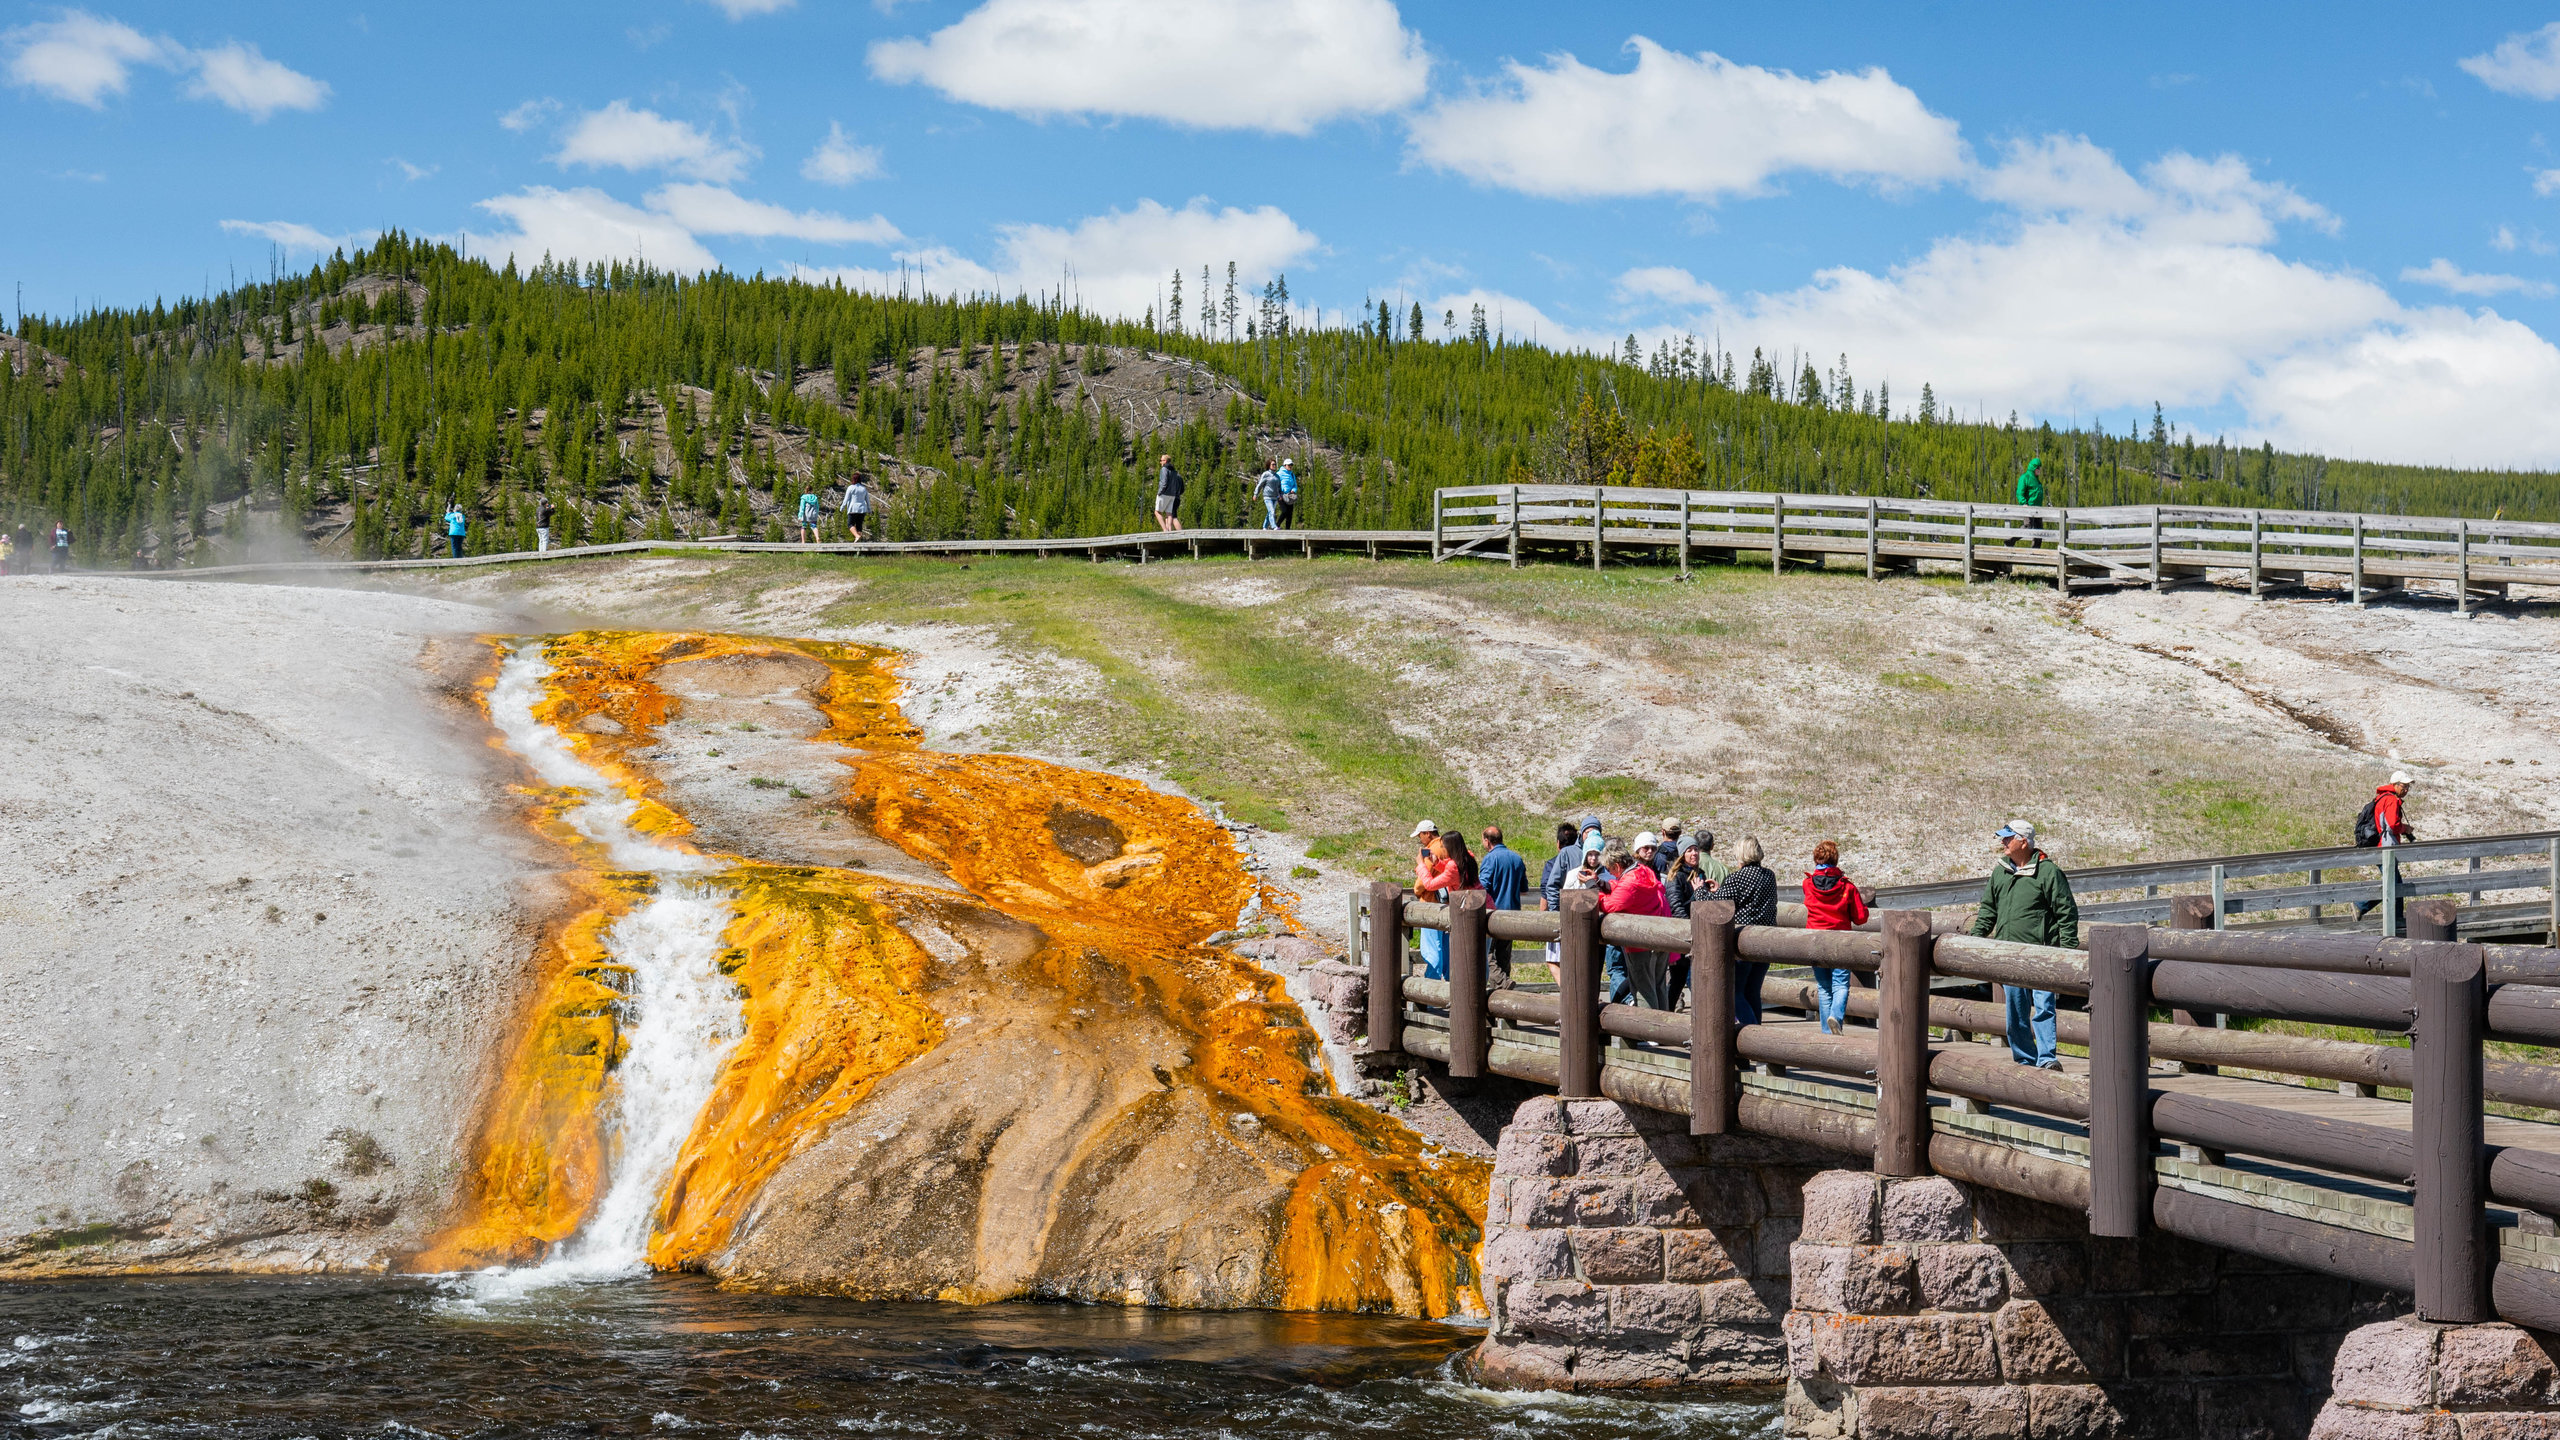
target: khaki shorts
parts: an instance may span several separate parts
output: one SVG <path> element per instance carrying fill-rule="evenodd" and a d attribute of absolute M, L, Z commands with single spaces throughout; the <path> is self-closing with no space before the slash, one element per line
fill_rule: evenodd
<path fill-rule="evenodd" d="M 1155 513 L 1162 515 L 1171 515 L 1175 513 L 1178 502 L 1176 497 L 1159 495 L 1155 501 Z"/>

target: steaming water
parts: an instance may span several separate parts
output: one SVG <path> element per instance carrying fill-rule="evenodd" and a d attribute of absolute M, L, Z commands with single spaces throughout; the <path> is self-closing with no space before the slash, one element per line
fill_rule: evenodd
<path fill-rule="evenodd" d="M 536 644 L 511 650 L 490 697 L 490 714 L 503 737 L 546 784 L 580 794 L 565 816 L 572 828 L 605 848 L 614 867 L 659 875 L 658 891 L 616 923 L 604 937 L 607 954 L 631 968 L 631 988 L 617 1008 L 626 1055 L 615 1069 L 606 1118 L 613 1147 L 607 1192 L 579 1232 L 538 1268 L 487 1271 L 471 1280 L 474 1300 L 498 1299 L 556 1283 L 621 1278 L 644 1271 L 647 1243 L 673 1168 L 730 1050 L 743 1032 L 739 996 L 717 965 L 721 936 L 733 915 L 729 898 L 708 883 L 681 878 L 710 868 L 711 861 L 633 829 L 637 802 L 580 759 L 562 735 L 533 715 L 551 669 Z"/>

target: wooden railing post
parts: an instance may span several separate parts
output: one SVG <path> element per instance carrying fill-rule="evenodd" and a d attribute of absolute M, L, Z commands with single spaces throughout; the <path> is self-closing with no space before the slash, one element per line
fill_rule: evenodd
<path fill-rule="evenodd" d="M 2185 931 L 2217 928 L 2213 923 L 2218 897 L 2185 895 L 2172 897 L 2170 929 Z M 2172 1011 L 2172 1023 L 2182 1026 L 2200 1027 L 2210 1023 L 2192 1012 L 2183 1009 Z M 2183 1061 L 2181 1068 L 2188 1074 L 2219 1074 L 2218 1067 Z"/>
<path fill-rule="evenodd" d="M 1732 903 L 1723 901 L 1693 902 L 1691 917 L 1691 1043 L 1691 1135 L 1715 1135 L 1737 1133 L 1740 1089 L 1734 1018 L 1735 933 Z"/>
<path fill-rule="evenodd" d="M 1873 496 L 1866 499 L 1865 516 L 1866 578 L 1872 581 L 1878 579 L 1879 541 L 1879 510 L 1877 501 Z"/>
<path fill-rule="evenodd" d="M 2359 513 L 2352 517 L 2351 536 L 2350 600 L 2353 605 L 2360 607 L 2364 604 L 2364 564 L 2365 528 L 2363 515 Z"/>
<path fill-rule="evenodd" d="M 1691 573 L 1691 492 L 1683 490 L 1679 492 L 1680 514 L 1679 573 L 1685 580 Z"/>
<path fill-rule="evenodd" d="M 2438 942 L 2413 946 L 2410 965 L 2413 1008 L 2411 1126 L 2416 1162 L 2414 1177 L 2415 1301 L 2419 1318 L 2449 1325 L 2494 1320 L 2489 1291 L 2492 1247 L 2485 1209 L 2483 1044 L 2487 995 L 2483 952 L 2479 946 L 2454 943 L 2456 906 L 2449 900 L 2421 900 L 2409 905 L 2410 938 Z"/>
<path fill-rule="evenodd" d="M 1967 585 L 1975 582 L 1975 529 L 1976 521 L 1974 503 L 1966 502 L 1963 514 L 1962 549 L 1962 581 Z"/>
<path fill-rule="evenodd" d="M 1456 1078 L 1482 1078 L 1490 1041 L 1486 964 L 1488 909 L 1484 890 L 1455 891 L 1448 899 L 1448 980 L 1450 985 L 1448 1074 Z"/>
<path fill-rule="evenodd" d="M 2164 589 L 2163 564 L 2163 528 L 2162 507 L 2154 505 L 2150 507 L 2150 550 L 2151 588 L 2155 593 Z"/>
<path fill-rule="evenodd" d="M 1563 891 L 1560 908 L 1559 962 L 1557 969 L 1559 1009 L 1559 1094 L 1567 1098 L 1596 1098 L 1600 1095 L 1601 1039 L 1599 1022 L 1601 953 L 1599 891 L 1591 889 Z"/>
<path fill-rule="evenodd" d="M 1521 540 L 1520 487 L 1515 484 L 1509 488 L 1509 560 L 1511 568 L 1518 569 L 1521 562 Z"/>
<path fill-rule="evenodd" d="M 1928 914 L 1922 911 L 1899 910 L 1882 913 L 1883 951 L 1878 1000 L 1875 1143 L 1875 1172 L 1888 1176 L 1919 1176 L 1929 1173 L 1927 1158 L 1931 1126 L 1927 1094 L 1929 981 L 1933 938 Z"/>
<path fill-rule="evenodd" d="M 2402 903 L 2400 893 L 2401 876 L 2396 848 L 2386 846 L 2381 852 L 2380 863 L 2381 908 L 2383 913 L 2382 933 L 2385 938 L 2403 935 Z"/>
<path fill-rule="evenodd" d="M 2250 598 L 2254 601 L 2262 598 L 2263 524 L 2263 510 L 2251 510 L 2251 555 L 2249 585 Z"/>
<path fill-rule="evenodd" d="M 1390 881 L 1373 882 L 1369 890 L 1368 985 L 1368 1055 L 1389 1056 L 1401 1050 L 1402 988 L 1404 957 L 1403 892 Z"/>
<path fill-rule="evenodd" d="M 2097 1236 L 2132 1237 L 2141 1234 L 2150 1215 L 2154 1175 L 2148 1089 L 2148 926 L 2108 924 L 2092 926 L 2088 939 L 2090 1056 L 2090 1233 Z"/>
<path fill-rule="evenodd" d="M 2067 506 L 2059 510 L 2056 546 L 2057 594 L 2067 595 L 2069 580 L 2068 573 L 2069 561 L 2067 553 L 2070 535 L 2071 511 Z"/>
<path fill-rule="evenodd" d="M 1779 492 L 1772 495 L 1772 576 L 1781 573 L 1783 560 L 1784 494 Z"/>
<path fill-rule="evenodd" d="M 2467 520 L 2456 518 L 2457 572 L 2457 614 L 2466 618 L 2470 615 L 2469 574 L 2469 536 Z"/>
<path fill-rule="evenodd" d="M 1605 487 L 1594 486 L 1592 490 L 1592 502 L 1594 506 L 1594 517 L 1592 539 L 1593 562 L 1596 573 L 1602 568 L 1602 554 L 1604 539 Z"/>

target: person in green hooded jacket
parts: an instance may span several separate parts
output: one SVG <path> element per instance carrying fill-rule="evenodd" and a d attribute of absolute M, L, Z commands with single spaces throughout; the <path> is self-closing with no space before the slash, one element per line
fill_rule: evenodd
<path fill-rule="evenodd" d="M 2047 491 L 2040 472 L 2042 456 L 2029 458 L 2025 468 L 2015 482 L 2013 504 L 2020 506 L 2042 507 L 2046 504 Z M 2044 528 L 2041 517 L 2029 517 L 2025 522 L 2025 528 L 2032 532 L 2039 532 Z M 2019 542 L 2014 537 L 2006 543 L 2014 545 Z"/>
<path fill-rule="evenodd" d="M 2035 845 L 2035 828 L 2029 821 L 2012 820 L 1995 833 L 2002 857 L 1996 862 L 1968 933 L 2008 941 L 2064 948 L 2079 947 L 2079 912 L 2066 874 Z M 2055 993 L 2006 986 L 2006 1034 L 2015 1062 L 2058 1070 Z"/>

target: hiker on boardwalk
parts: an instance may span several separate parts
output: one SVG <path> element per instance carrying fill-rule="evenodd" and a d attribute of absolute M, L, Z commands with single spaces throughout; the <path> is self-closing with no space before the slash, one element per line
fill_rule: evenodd
<path fill-rule="evenodd" d="M 814 544 L 818 542 L 821 519 L 820 497 L 815 492 L 801 492 L 795 518 L 795 523 L 800 535 L 800 544 Z"/>
<path fill-rule="evenodd" d="M 2011 820 L 1994 834 L 2000 851 L 1969 934 L 2036 945 L 2078 948 L 2080 915 L 2067 877 L 2059 866 L 2035 846 L 2036 827 L 2024 820 Z M 2055 992 L 2006 986 L 2006 1034 L 2015 1062 L 2045 1069 L 2058 1069 Z"/>
<path fill-rule="evenodd" d="M 73 534 L 65 522 L 58 520 L 52 532 L 51 549 L 51 571 L 58 574 L 66 572 L 70 567 L 71 550 L 74 540 Z"/>
<path fill-rule="evenodd" d="M 1454 832 L 1441 832 L 1428 820 L 1416 827 L 1416 836 L 1425 840 L 1416 862 L 1415 893 L 1425 903 L 1445 904 L 1455 892 L 1480 889 L 1476 862 L 1464 845 L 1463 837 Z M 1426 978 L 1445 981 L 1448 977 L 1448 937 L 1445 930 L 1422 930 Z"/>
<path fill-rule="evenodd" d="M 2357 818 L 2354 840 L 2358 848 L 2393 848 L 2414 841 L 2413 831 L 2406 821 L 2404 807 L 2412 785 L 2412 777 L 2406 771 L 2395 771 L 2384 785 L 2377 787 L 2374 797 Z M 2382 903 L 2377 899 L 2357 903 L 2356 915 L 2359 921 Z"/>
<path fill-rule="evenodd" d="M 1159 472 L 1154 502 L 1154 517 L 1159 530 L 1165 532 L 1178 532 L 1183 528 L 1177 512 L 1187 482 L 1173 466 L 1171 454 L 1162 454 L 1159 460 Z"/>
<path fill-rule="evenodd" d="M 1657 876 L 1626 845 L 1614 843 L 1604 853 L 1601 864 L 1608 878 L 1600 905 L 1603 915 L 1667 916 L 1671 911 Z M 1664 952 L 1609 945 L 1604 964 L 1610 1003 L 1625 1004 L 1633 1001 L 1654 1009 L 1669 1010 L 1674 996 L 1669 987 L 1668 965 Z"/>
<path fill-rule="evenodd" d="M 1868 920 L 1868 906 L 1854 883 L 1838 868 L 1839 848 L 1833 840 L 1819 842 L 1813 852 L 1814 867 L 1803 876 L 1802 888 L 1807 930 L 1848 930 Z M 1818 1018 L 1823 1033 L 1836 1034 L 1844 1032 L 1851 973 L 1845 968 L 1815 966 L 1814 973 L 1819 995 Z"/>
<path fill-rule="evenodd" d="M 1285 530 L 1293 527 L 1300 489 L 1294 459 L 1284 459 L 1275 474 L 1277 528 Z"/>
<path fill-rule="evenodd" d="M 555 510 L 554 503 L 547 492 L 537 496 L 534 509 L 535 532 L 537 542 L 536 553 L 547 552 L 550 546 L 552 521 Z"/>
<path fill-rule="evenodd" d="M 1489 911 L 1519 911 L 1528 893 L 1528 877 L 1525 858 L 1505 844 L 1502 830 L 1496 825 L 1486 825 L 1481 832 L 1485 847 L 1478 864 L 1479 882 L 1485 893 Z M 1506 989 L 1511 987 L 1512 941 L 1487 935 L 1487 978 L 1490 989 Z"/>
<path fill-rule="evenodd" d="M 1764 851 L 1755 836 L 1744 836 L 1734 850 L 1734 869 L 1714 886 L 1712 898 L 1733 904 L 1736 927 L 1776 924 L 1776 888 L 1774 874 L 1760 862 Z M 1769 963 L 1736 960 L 1734 965 L 1733 1013 L 1737 1024 L 1756 1024 L 1761 1019 L 1761 988 Z"/>
<path fill-rule="evenodd" d="M 1268 530 L 1280 529 L 1279 512 L 1279 480 L 1277 470 L 1268 467 L 1256 478 L 1253 490 L 1255 497 L 1261 501 L 1265 510 L 1265 519 L 1261 528 Z"/>
<path fill-rule="evenodd" d="M 2042 457 L 2031 457 L 2015 482 L 2014 505 L 2043 507 L 2046 503 L 2046 488 L 2040 472 Z M 2042 517 L 2032 516 L 2025 521 L 2025 528 L 2032 532 L 2040 532 L 2043 528 Z M 2014 537 L 2006 543 L 2017 544 Z"/>
<path fill-rule="evenodd" d="M 468 520 L 457 499 L 449 503 L 447 511 L 443 517 L 450 549 L 450 557 L 457 560 L 463 557 L 465 540 L 468 530 Z"/>
<path fill-rule="evenodd" d="M 1555 854 L 1546 862 L 1541 872 L 1539 901 L 1541 910 L 1548 913 L 1559 912 L 1561 893 L 1580 865 L 1582 856 L 1579 829 L 1570 822 L 1558 822 L 1554 832 Z M 1551 967 L 1559 961 L 1559 942 L 1551 941 L 1546 943 L 1544 958 Z"/>
<path fill-rule="evenodd" d="M 873 507 L 873 498 L 865 476 L 856 472 L 847 488 L 843 500 L 843 512 L 851 539 L 855 542 L 863 542 Z"/>

